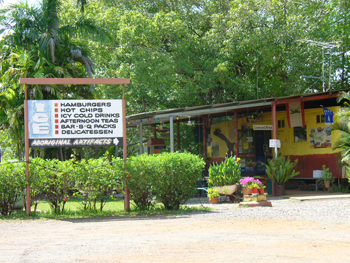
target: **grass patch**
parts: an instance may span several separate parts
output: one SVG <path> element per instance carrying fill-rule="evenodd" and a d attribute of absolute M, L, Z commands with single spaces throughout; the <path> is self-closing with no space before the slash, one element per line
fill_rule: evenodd
<path fill-rule="evenodd" d="M 162 204 L 157 204 L 153 209 L 146 211 L 141 211 L 137 210 L 132 202 L 130 203 L 131 211 L 127 213 L 124 209 L 124 200 L 109 200 L 105 205 L 102 212 L 98 210 L 84 210 L 82 199 L 76 198 L 71 198 L 66 202 L 64 212 L 61 214 L 56 214 L 52 213 L 49 203 L 45 200 L 39 201 L 37 211 L 31 213 L 31 216 L 27 216 L 25 211 L 16 211 L 7 216 L 0 216 L 0 220 L 21 220 L 44 219 L 55 219 L 59 220 L 66 219 L 72 219 L 114 217 L 125 217 L 148 216 L 167 216 L 182 215 L 197 212 L 209 212 L 213 209 L 202 207 L 193 207 L 181 206 L 179 210 L 174 210 L 172 211 L 166 210 Z M 99 209 L 99 202 L 97 206 Z"/>

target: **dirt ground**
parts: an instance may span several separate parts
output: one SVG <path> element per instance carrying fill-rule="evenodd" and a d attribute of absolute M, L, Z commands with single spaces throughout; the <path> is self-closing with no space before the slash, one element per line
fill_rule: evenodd
<path fill-rule="evenodd" d="M 61 220 L 5 221 L 0 222 L 0 262 L 133 262 L 283 262 L 349 262 L 350 254 L 350 224 L 332 224 L 326 223 L 283 220 L 241 220 L 227 219 L 213 220 L 206 217 L 186 215 L 185 216 L 167 217 L 112 218 L 96 219 Z"/>

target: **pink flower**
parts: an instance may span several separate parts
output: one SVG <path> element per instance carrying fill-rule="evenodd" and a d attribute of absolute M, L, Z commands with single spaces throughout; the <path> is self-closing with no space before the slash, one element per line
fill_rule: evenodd
<path fill-rule="evenodd" d="M 252 184 L 254 181 L 255 183 L 255 179 L 252 177 L 243 177 L 245 178 L 241 178 L 239 181 L 243 188 L 245 188 Z"/>
<path fill-rule="evenodd" d="M 126 177 L 130 177 L 129 173 L 128 175 L 127 173 Z"/>
<path fill-rule="evenodd" d="M 117 188 L 118 191 L 120 191 L 120 188 Z"/>
<path fill-rule="evenodd" d="M 63 199 L 64 201 L 65 202 L 69 199 L 66 197 Z"/>

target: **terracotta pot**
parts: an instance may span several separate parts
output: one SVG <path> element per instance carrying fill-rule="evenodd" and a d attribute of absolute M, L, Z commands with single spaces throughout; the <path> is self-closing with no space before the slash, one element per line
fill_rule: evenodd
<path fill-rule="evenodd" d="M 218 204 L 219 197 L 215 197 L 217 198 L 213 198 L 209 199 L 210 203 L 213 204 Z"/>
<path fill-rule="evenodd" d="M 243 195 L 248 195 L 252 194 L 252 189 L 248 188 L 243 188 L 242 192 L 243 190 Z"/>
<path fill-rule="evenodd" d="M 252 191 L 253 194 L 257 194 L 258 192 L 258 188 L 253 188 Z"/>
<path fill-rule="evenodd" d="M 259 194 L 264 194 L 264 190 L 265 189 L 262 188 L 258 189 Z"/>
<path fill-rule="evenodd" d="M 325 187 L 325 188 L 329 188 L 330 187 L 330 183 L 332 182 L 328 181 L 324 181 Z"/>

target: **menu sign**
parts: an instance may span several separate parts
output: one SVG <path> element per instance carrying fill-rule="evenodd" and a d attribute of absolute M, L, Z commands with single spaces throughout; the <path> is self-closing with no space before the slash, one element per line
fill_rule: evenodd
<path fill-rule="evenodd" d="M 28 105 L 29 131 L 30 147 L 67 147 L 90 146 L 99 146 L 122 145 L 123 140 L 122 100 L 29 100 Z"/>

